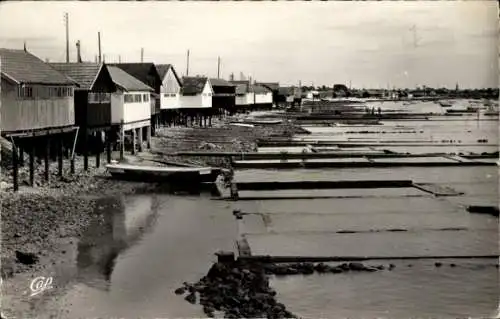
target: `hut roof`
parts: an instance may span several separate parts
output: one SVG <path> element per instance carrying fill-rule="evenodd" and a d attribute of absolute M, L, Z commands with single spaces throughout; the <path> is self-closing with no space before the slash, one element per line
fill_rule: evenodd
<path fill-rule="evenodd" d="M 12 81 L 21 84 L 65 85 L 74 85 L 78 86 L 74 81 L 58 71 L 34 55 L 24 50 L 8 49 L 0 48 L 1 70 L 1 74 Z"/>
<path fill-rule="evenodd" d="M 58 71 L 64 74 L 74 80 L 80 85 L 80 89 L 87 90 L 91 90 L 95 81 L 104 65 L 103 63 L 84 62 L 82 63 L 50 63 L 50 65 Z"/>
<path fill-rule="evenodd" d="M 154 92 L 153 88 L 150 87 L 139 80 L 118 67 L 112 66 L 108 66 L 109 71 L 112 79 L 115 84 L 126 91 L 147 91 Z"/>
<path fill-rule="evenodd" d="M 183 77 L 182 80 L 182 93 L 185 94 L 201 94 L 203 90 L 208 79 L 207 77 Z"/>

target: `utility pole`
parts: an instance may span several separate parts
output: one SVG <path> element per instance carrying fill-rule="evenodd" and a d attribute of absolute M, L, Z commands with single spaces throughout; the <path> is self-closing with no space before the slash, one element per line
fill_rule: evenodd
<path fill-rule="evenodd" d="M 118 60 L 120 64 L 121 62 L 121 55 L 119 55 Z"/>
<path fill-rule="evenodd" d="M 66 38 L 66 63 L 69 63 L 69 17 L 68 13 L 65 13 L 65 20 Z"/>
<path fill-rule="evenodd" d="M 27 52 L 26 40 L 25 42 L 24 40 L 24 51 Z"/>
<path fill-rule="evenodd" d="M 100 63 L 102 63 L 102 58 L 101 45 L 101 41 L 100 32 L 98 32 L 98 51 L 99 53 L 98 58 L 99 56 L 98 61 Z"/>
<path fill-rule="evenodd" d="M 186 76 L 189 76 L 189 64 L 190 52 L 188 48 L 187 53 L 187 61 L 186 72 Z"/>
<path fill-rule="evenodd" d="M 218 80 L 220 77 L 220 55 L 218 58 L 218 62 L 217 75 Z"/>
<path fill-rule="evenodd" d="M 144 61 L 144 48 L 141 48 L 141 63 L 145 62 Z"/>

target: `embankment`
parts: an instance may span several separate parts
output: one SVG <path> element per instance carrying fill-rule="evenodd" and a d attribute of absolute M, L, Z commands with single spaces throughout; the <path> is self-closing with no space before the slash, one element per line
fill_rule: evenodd
<path fill-rule="evenodd" d="M 226 168 L 230 168 L 230 162 L 228 158 L 212 157 L 176 156 L 167 155 L 178 152 L 195 151 L 226 152 L 254 152 L 257 148 L 257 141 L 261 139 L 275 137 L 290 138 L 296 134 L 308 134 L 309 132 L 295 125 L 286 122 L 286 124 L 263 126 L 248 127 L 231 125 L 224 125 L 219 127 L 203 128 L 185 128 L 181 127 L 160 129 L 157 136 L 152 141 L 153 152 L 158 154 L 161 159 L 165 161 L 222 167 Z"/>

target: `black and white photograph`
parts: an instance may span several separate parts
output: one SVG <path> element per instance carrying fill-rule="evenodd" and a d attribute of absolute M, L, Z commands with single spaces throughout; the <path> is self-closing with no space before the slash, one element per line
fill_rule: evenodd
<path fill-rule="evenodd" d="M 500 318 L 499 233 L 499 8 L 498 1 L 198 1 L 4 1 L 0 3 L 0 217 L 1 319 L 62 318 L 290 318 L 319 319 Z"/>

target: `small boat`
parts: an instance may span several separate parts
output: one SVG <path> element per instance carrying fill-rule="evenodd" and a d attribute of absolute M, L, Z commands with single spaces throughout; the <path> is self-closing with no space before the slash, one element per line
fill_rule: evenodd
<path fill-rule="evenodd" d="M 280 120 L 265 120 L 251 119 L 247 119 L 242 122 L 248 124 L 261 125 L 273 125 L 280 124 L 284 121 Z"/>
<path fill-rule="evenodd" d="M 454 105 L 450 102 L 446 101 L 439 101 L 438 103 L 441 107 L 446 108 L 451 107 Z"/>
<path fill-rule="evenodd" d="M 160 166 L 149 166 L 125 164 L 121 164 L 110 164 L 106 165 L 108 172 L 114 177 L 120 179 L 150 182 L 173 182 L 182 184 L 193 183 L 213 183 L 221 173 L 221 169 L 209 167 L 190 167 Z"/>

